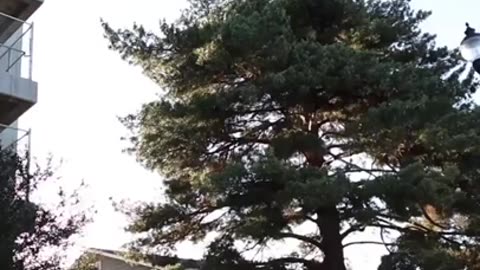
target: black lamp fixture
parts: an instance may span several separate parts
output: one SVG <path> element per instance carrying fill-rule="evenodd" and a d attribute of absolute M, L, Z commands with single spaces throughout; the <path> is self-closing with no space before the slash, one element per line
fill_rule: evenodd
<path fill-rule="evenodd" d="M 460 52 L 463 58 L 467 61 L 472 62 L 473 67 L 476 72 L 480 74 L 480 33 L 476 33 L 475 29 L 471 27 L 467 22 L 466 24 L 467 28 L 465 32 L 465 37 L 462 41 L 460 45 Z"/>

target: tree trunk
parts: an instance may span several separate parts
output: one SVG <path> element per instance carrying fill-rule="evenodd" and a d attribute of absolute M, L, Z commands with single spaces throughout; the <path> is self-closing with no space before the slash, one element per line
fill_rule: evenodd
<path fill-rule="evenodd" d="M 322 250 L 324 254 L 324 259 L 319 268 L 314 270 L 346 270 L 342 241 L 340 224 L 341 222 L 338 210 L 337 211 L 336 205 L 330 205 L 330 206 L 318 208 L 316 212 L 317 216 L 317 226 L 319 227 L 322 238 Z M 322 154 L 316 151 L 305 151 L 304 154 L 310 165 L 320 168 L 322 167 L 325 161 Z"/>
<path fill-rule="evenodd" d="M 340 221 L 339 214 L 335 206 L 330 206 L 330 207 L 318 209 L 317 212 L 318 224 L 322 238 L 322 242 L 324 257 L 322 264 L 321 270 L 346 270 L 343 250 L 342 239 L 340 232 Z"/>
<path fill-rule="evenodd" d="M 14 249 L 14 245 L 10 245 L 9 241 L 7 239 L 6 243 L 2 243 L 0 247 L 0 269 L 5 270 L 9 270 L 14 268 L 14 264 L 13 259 L 14 255 L 13 251 Z"/>

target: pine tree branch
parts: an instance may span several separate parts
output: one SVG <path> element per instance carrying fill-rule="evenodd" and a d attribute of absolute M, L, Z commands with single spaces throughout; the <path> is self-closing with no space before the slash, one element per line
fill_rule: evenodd
<path fill-rule="evenodd" d="M 442 225 L 435 221 L 434 220 L 425 209 L 425 207 L 422 207 L 420 204 L 419 206 L 424 216 L 427 220 L 428 221 L 433 225 L 437 227 L 442 229 L 443 230 L 447 230 L 448 228 Z"/>
<path fill-rule="evenodd" d="M 339 148 L 342 149 L 350 145 L 347 143 L 343 143 L 345 144 L 331 144 L 327 146 L 327 149 L 330 150 L 335 148 Z"/>
<path fill-rule="evenodd" d="M 480 237 L 480 233 L 476 234 L 469 233 L 465 232 L 452 231 L 448 231 L 442 230 L 444 231 L 434 230 L 429 228 L 419 223 L 415 222 L 411 222 L 399 216 L 391 215 L 380 213 L 376 213 L 376 220 L 386 223 L 390 225 L 376 224 L 370 224 L 367 226 L 380 227 L 376 225 L 381 225 L 387 229 L 391 229 L 403 231 L 410 230 L 413 228 L 418 229 L 422 229 L 422 230 L 447 236 L 450 235 L 455 236 L 478 237 Z M 387 219 L 398 220 L 411 226 L 411 228 L 398 226 L 387 220 Z"/>
<path fill-rule="evenodd" d="M 225 151 L 229 149 L 230 147 L 234 146 L 235 143 L 230 141 L 231 142 L 229 142 L 222 146 L 217 149 L 214 150 L 206 153 L 207 156 L 211 156 Z"/>
<path fill-rule="evenodd" d="M 284 108 L 280 107 L 276 108 L 271 108 L 255 109 L 239 111 L 231 110 L 226 110 L 225 113 L 228 114 L 253 114 L 264 113 L 280 111 L 284 110 Z"/>
<path fill-rule="evenodd" d="M 381 222 L 388 224 L 389 225 L 381 224 L 377 224 L 382 226 L 379 228 L 391 229 L 400 231 L 405 232 L 415 230 L 420 230 L 426 233 L 432 232 L 436 232 L 435 231 L 417 222 L 411 222 L 403 218 L 398 216 L 394 216 L 383 214 L 377 214 L 377 215 L 376 219 Z M 388 219 L 395 220 L 399 220 L 402 222 L 406 224 L 406 226 L 402 227 L 394 224 L 394 223 L 388 220 Z"/>
<path fill-rule="evenodd" d="M 439 234 L 447 236 L 457 236 L 474 237 L 480 237 L 480 233 L 476 233 L 460 232 L 439 232 Z"/>
<path fill-rule="evenodd" d="M 347 170 L 344 172 L 349 173 L 365 172 L 368 173 L 397 173 L 396 171 L 383 169 L 370 169 L 362 168 L 358 168 L 356 169 Z"/>
<path fill-rule="evenodd" d="M 347 161 L 343 159 L 343 157 L 339 154 L 334 154 L 330 152 L 327 154 L 331 156 L 335 159 L 333 160 L 339 161 L 343 163 L 348 166 L 355 168 L 356 169 L 350 169 L 344 172 L 350 173 L 363 172 L 370 174 L 372 176 L 377 177 L 373 174 L 376 173 L 397 173 L 397 171 L 393 169 L 387 170 L 389 169 L 368 169 Z M 338 145 L 333 146 L 338 148 Z"/>
<path fill-rule="evenodd" d="M 305 215 L 305 219 L 310 221 L 316 224 L 317 224 L 318 220 L 313 218 L 314 217 L 308 216 L 310 215 Z"/>
<path fill-rule="evenodd" d="M 328 131 L 324 132 L 323 132 L 320 137 L 320 138 L 324 139 L 323 138 L 328 136 L 329 137 L 343 137 L 343 135 L 345 135 L 340 132 Z"/>
<path fill-rule="evenodd" d="M 352 233 L 357 231 L 361 231 L 365 229 L 365 226 L 363 225 L 352 225 L 352 226 L 342 233 L 341 234 L 341 238 L 343 239 L 345 238 Z"/>
<path fill-rule="evenodd" d="M 294 239 L 311 244 L 315 246 L 320 249 L 324 248 L 323 247 L 322 243 L 317 241 L 310 237 L 305 236 L 292 233 L 280 233 L 278 236 L 282 238 L 290 238 Z"/>
<path fill-rule="evenodd" d="M 380 236 L 382 243 L 386 243 L 385 238 L 385 234 L 384 236 L 385 230 L 386 229 L 382 228 L 380 230 Z M 392 251 L 389 246 L 385 245 L 384 244 L 385 249 L 389 252 L 388 253 L 392 254 L 393 253 L 393 249 Z"/>
<path fill-rule="evenodd" d="M 249 138 L 243 137 L 235 140 L 235 142 L 242 144 L 249 143 L 269 144 L 271 143 L 271 140 L 266 139 L 254 138 Z"/>
<path fill-rule="evenodd" d="M 241 253 L 244 253 L 249 252 L 255 249 L 260 246 L 265 244 L 266 240 L 263 238 L 259 240 L 254 243 L 253 245 L 247 246 L 242 250 L 241 249 Z"/>
<path fill-rule="evenodd" d="M 368 225 L 368 227 L 370 227 L 384 229 L 394 230 L 402 232 L 410 231 L 410 229 L 403 227 L 390 224 L 385 224 L 373 223 Z"/>
<path fill-rule="evenodd" d="M 372 227 L 376 227 L 382 229 L 382 230 L 387 229 L 395 230 L 401 232 L 407 232 L 418 231 L 422 232 L 426 234 L 433 234 L 437 235 L 442 239 L 452 244 L 459 246 L 461 246 L 461 243 L 447 237 L 450 233 L 439 231 L 437 231 L 429 228 L 419 223 L 415 222 L 411 223 L 408 223 L 412 226 L 408 227 L 401 227 L 390 223 L 389 225 L 381 224 L 371 224 L 368 226 Z M 456 234 L 451 234 L 449 235 L 467 236 L 467 235 L 460 233 Z"/>
<path fill-rule="evenodd" d="M 343 248 L 347 248 L 347 247 L 355 245 L 375 245 L 392 246 L 396 246 L 399 244 L 395 243 L 387 243 L 375 241 L 359 241 L 355 242 L 351 242 L 343 245 Z"/>

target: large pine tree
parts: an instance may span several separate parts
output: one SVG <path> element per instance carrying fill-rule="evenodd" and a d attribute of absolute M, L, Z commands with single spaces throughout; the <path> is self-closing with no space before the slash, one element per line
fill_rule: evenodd
<path fill-rule="evenodd" d="M 147 75 L 161 86 L 164 92 L 159 99 L 144 105 L 139 113 L 125 118 L 125 123 L 132 131 L 132 149 L 143 164 L 162 173 L 166 187 L 166 199 L 164 203 L 143 205 L 132 213 L 135 218 L 129 229 L 144 235 L 137 243 L 143 247 L 171 247 L 184 240 L 202 241 L 208 233 L 215 232 L 216 238 L 210 245 L 205 258 L 206 269 L 280 269 L 345 270 L 344 248 L 357 243 L 348 243 L 349 236 L 368 230 L 378 230 L 390 252 L 382 261 L 381 269 L 477 269 L 477 248 L 480 226 L 480 110 L 473 102 L 471 96 L 477 86 L 474 74 L 460 59 L 457 51 L 436 47 L 434 36 L 420 31 L 419 24 L 429 16 L 428 12 L 411 10 L 409 0 L 191 0 L 191 7 L 173 24 L 163 22 L 159 33 L 147 31 L 137 24 L 131 29 L 114 30 L 107 23 L 103 24 L 111 48 L 132 64 L 141 66 Z M 272 256 L 258 261 L 244 249 L 258 249 L 286 239 L 295 239 L 300 244 L 297 252 L 280 256 L 281 252 L 271 252 Z"/>

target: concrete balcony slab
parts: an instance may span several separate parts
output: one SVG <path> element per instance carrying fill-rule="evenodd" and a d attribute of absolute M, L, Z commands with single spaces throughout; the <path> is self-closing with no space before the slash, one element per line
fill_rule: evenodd
<path fill-rule="evenodd" d="M 40 7 L 44 0 L 0 0 L 0 13 L 5 14 L 9 16 L 2 15 L 0 14 L 0 43 L 4 43 L 7 39 L 21 27 L 22 27 L 24 21 L 25 21 Z"/>
<path fill-rule="evenodd" d="M 6 72 L 0 72 L 0 123 L 3 125 L 9 125 L 13 123 L 31 107 L 37 102 L 38 90 L 38 86 L 36 82 L 31 80 L 22 78 L 13 74 Z M 3 130 L 0 126 L 0 132 Z"/>

